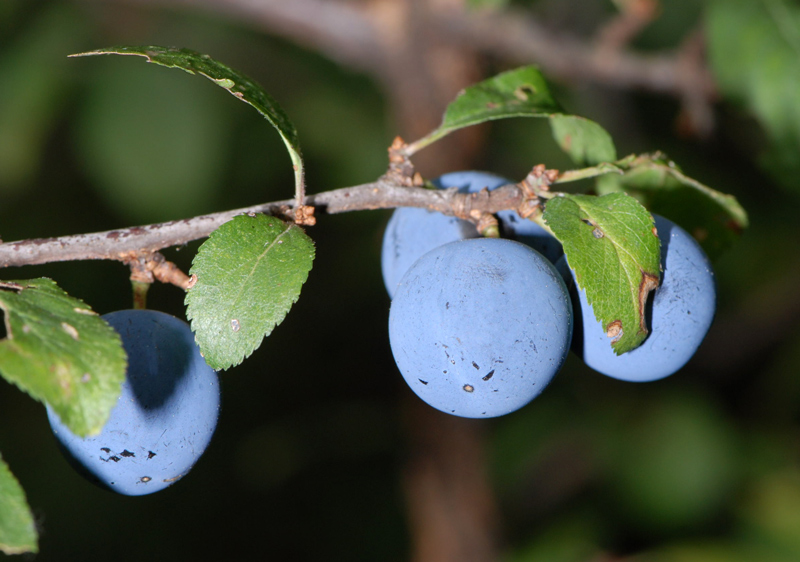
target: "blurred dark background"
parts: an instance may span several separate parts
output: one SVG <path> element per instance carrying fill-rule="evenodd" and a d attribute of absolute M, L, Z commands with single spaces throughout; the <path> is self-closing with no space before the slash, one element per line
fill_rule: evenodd
<path fill-rule="evenodd" d="M 317 244 L 317 259 L 301 298 L 286 319 L 244 365 L 221 374 L 223 409 L 216 437 L 189 477 L 164 492 L 144 497 L 117 497 L 82 480 L 60 455 L 41 406 L 7 383 L 0 383 L 0 452 L 27 492 L 41 534 L 38 561 L 251 559 L 356 561 L 681 562 L 795 561 L 800 559 L 800 368 L 798 221 L 800 110 L 800 8 L 788 2 L 616 0 L 457 0 L 71 1 L 3 0 L 0 4 L 0 235 L 5 241 L 90 232 L 178 218 L 292 197 L 292 166 L 277 134 L 254 110 L 204 80 L 128 57 L 68 59 L 67 54 L 118 44 L 176 45 L 203 52 L 254 77 L 282 104 L 299 131 L 310 193 L 373 181 L 386 169 L 386 148 L 397 133 L 412 141 L 436 126 L 446 105 L 460 89 L 494 73 L 523 64 L 539 64 L 567 111 L 596 120 L 613 134 L 620 155 L 663 149 L 691 176 L 739 199 L 751 215 L 751 228 L 715 262 L 719 296 L 717 320 L 695 359 L 677 375 L 649 384 L 626 384 L 594 373 L 573 357 L 545 393 L 519 412 L 487 422 L 449 418 L 425 406 L 407 390 L 392 361 L 386 329 L 389 305 L 380 274 L 380 240 L 389 211 L 323 216 L 308 231 Z M 535 163 L 563 169 L 570 166 L 542 121 L 521 119 L 470 128 L 420 153 L 414 160 L 426 178 L 459 169 L 483 169 L 520 181 Z M 79 262 L 3 270 L 3 279 L 47 276 L 101 313 L 131 307 L 128 271 L 118 262 Z M 149 306 L 185 318 L 181 290 L 157 284 L 150 291 Z M 187 271 L 197 243 L 164 252 Z"/>

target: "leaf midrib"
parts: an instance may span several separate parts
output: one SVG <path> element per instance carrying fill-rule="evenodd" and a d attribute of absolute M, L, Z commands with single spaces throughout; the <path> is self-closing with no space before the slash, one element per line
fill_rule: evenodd
<path fill-rule="evenodd" d="M 256 259 L 250 271 L 243 282 L 241 282 L 239 289 L 230 305 L 226 310 L 226 317 L 230 317 L 240 302 L 246 286 L 248 286 L 250 281 L 264 256 L 269 252 L 286 233 L 292 228 L 292 224 L 287 224 L 284 229 L 266 248 Z"/>

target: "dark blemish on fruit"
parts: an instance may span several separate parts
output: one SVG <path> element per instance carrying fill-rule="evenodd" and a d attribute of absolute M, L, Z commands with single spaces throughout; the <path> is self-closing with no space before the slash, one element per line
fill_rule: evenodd
<path fill-rule="evenodd" d="M 122 459 L 118 456 L 114 455 L 110 457 L 106 460 L 106 463 L 109 459 L 110 460 L 116 463 L 117 462 L 118 462 Z"/>
<path fill-rule="evenodd" d="M 147 458 L 148 460 L 151 459 L 156 456 L 156 453 L 152 451 L 148 451 L 148 456 Z"/>
<path fill-rule="evenodd" d="M 418 379 L 420 383 L 421 382 L 424 385 L 428 385 L 428 382 L 421 379 Z"/>
<path fill-rule="evenodd" d="M 450 307 L 450 303 L 448 302 L 446 302 L 446 309 L 449 309 Z"/>
<path fill-rule="evenodd" d="M 468 384 L 466 384 L 463 386 L 463 390 L 469 393 L 471 393 L 474 391 L 474 387 Z"/>
<path fill-rule="evenodd" d="M 135 453 L 131 452 L 126 449 L 127 450 L 122 450 L 124 451 L 120 453 L 120 456 L 125 457 L 135 457 Z"/>
<path fill-rule="evenodd" d="M 104 447 L 102 447 L 101 450 L 107 454 L 109 454 L 111 452 L 110 448 Z"/>
<path fill-rule="evenodd" d="M 472 363 L 473 367 L 477 370 L 480 370 L 479 366 L 473 361 Z"/>
<path fill-rule="evenodd" d="M 492 370 L 486 375 L 482 378 L 482 380 L 487 381 L 491 379 L 495 372 L 495 370 Z"/>

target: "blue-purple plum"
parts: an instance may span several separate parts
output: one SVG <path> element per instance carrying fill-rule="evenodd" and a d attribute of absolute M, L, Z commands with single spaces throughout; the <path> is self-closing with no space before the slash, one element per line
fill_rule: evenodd
<path fill-rule="evenodd" d="M 540 394 L 560 369 L 568 353 L 572 332 L 572 309 L 570 299 L 562 278 L 548 260 L 527 245 L 506 239 L 479 238 L 448 243 L 428 252 L 413 264 L 399 283 L 390 310 L 389 333 L 392 352 L 401 373 L 413 391 L 424 401 L 443 412 L 469 418 L 495 417 L 516 411 Z"/>
<path fill-rule="evenodd" d="M 396 209 L 387 225 L 383 240 L 382 253 L 382 273 L 389 296 L 393 297 L 398 282 L 415 261 L 430 250 L 449 242 L 478 237 L 479 233 L 473 223 L 425 209 L 408 207 Z M 563 253 L 560 243 L 544 229 L 535 223 L 519 216 L 515 211 L 507 210 L 498 213 L 502 236 L 527 244 L 547 257 L 551 262 L 555 262 Z M 465 171 L 445 174 L 432 182 L 439 189 L 455 188 L 464 193 L 477 192 L 484 188 L 491 190 L 513 182 L 501 177 L 483 172 Z"/>
<path fill-rule="evenodd" d="M 661 244 L 661 260 L 662 276 L 660 285 L 650 297 L 646 311 L 650 332 L 641 347 L 617 356 L 610 345 L 610 340 L 587 300 L 585 291 L 577 289 L 574 279 L 574 272 L 567 267 L 566 256 L 557 264 L 568 283 L 575 308 L 575 335 L 572 349 L 589 367 L 610 377 L 633 382 L 647 382 L 664 378 L 681 369 L 695 353 L 710 328 L 715 313 L 716 295 L 714 274 L 708 258 L 698 244 L 686 231 L 667 219 L 654 215 L 656 228 Z"/>
<path fill-rule="evenodd" d="M 149 310 L 122 310 L 102 316 L 119 334 L 128 357 L 128 366 L 121 394 L 106 424 L 98 435 L 82 438 L 72 433 L 60 420 L 55 412 L 48 408 L 49 421 L 62 450 L 72 465 L 92 482 L 102 487 L 124 495 L 144 495 L 164 489 L 187 474 L 205 450 L 215 430 L 220 406 L 220 392 L 217 374 L 202 358 L 189 326 L 184 322 L 165 313 Z"/>

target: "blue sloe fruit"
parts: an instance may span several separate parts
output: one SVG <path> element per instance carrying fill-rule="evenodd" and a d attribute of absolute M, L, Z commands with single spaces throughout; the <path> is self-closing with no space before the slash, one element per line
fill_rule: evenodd
<path fill-rule="evenodd" d="M 650 334 L 640 347 L 618 356 L 612 349 L 609 338 L 596 318 L 583 290 L 578 291 L 573 272 L 567 267 L 566 256 L 556 264 L 568 283 L 575 308 L 575 336 L 572 349 L 589 367 L 610 377 L 633 382 L 645 382 L 657 380 L 673 374 L 685 365 L 694 354 L 710 328 L 715 312 L 716 291 L 713 270 L 706 255 L 697 243 L 686 231 L 667 219 L 654 214 L 655 224 L 661 244 L 661 260 L 662 276 L 660 286 L 651 294 L 646 310 Z"/>
<path fill-rule="evenodd" d="M 393 297 L 398 282 L 415 261 L 429 251 L 445 243 L 480 236 L 473 223 L 425 209 L 407 207 L 396 209 L 387 225 L 383 240 L 382 253 L 382 273 L 389 296 Z M 532 221 L 520 217 L 515 211 L 507 210 L 497 213 L 503 237 L 526 243 L 554 263 L 563 253 L 560 243 L 544 229 Z M 462 192 L 477 192 L 484 188 L 491 190 L 513 182 L 492 174 L 473 171 L 464 171 L 445 174 L 432 182 L 438 189 L 455 188 Z"/>
<path fill-rule="evenodd" d="M 444 412 L 468 418 L 495 417 L 515 411 L 540 394 L 561 367 L 569 350 L 572 333 L 572 307 L 564 282 L 550 262 L 527 245 L 504 239 L 479 238 L 448 243 L 429 252 L 415 262 L 399 283 L 390 311 L 389 333 L 392 352 L 403 377 L 415 393 L 427 403 Z"/>
<path fill-rule="evenodd" d="M 74 435 L 60 420 L 55 412 L 48 408 L 48 417 L 53 431 L 68 460 L 82 474 L 99 486 L 126 495 L 143 495 L 162 490 L 188 473 L 209 444 L 217 423 L 220 401 L 220 392 L 217 374 L 202 358 L 189 326 L 184 322 L 165 313 L 149 310 L 122 310 L 102 316 L 119 334 L 128 357 L 128 367 L 120 396 L 100 434 L 84 438 Z"/>

